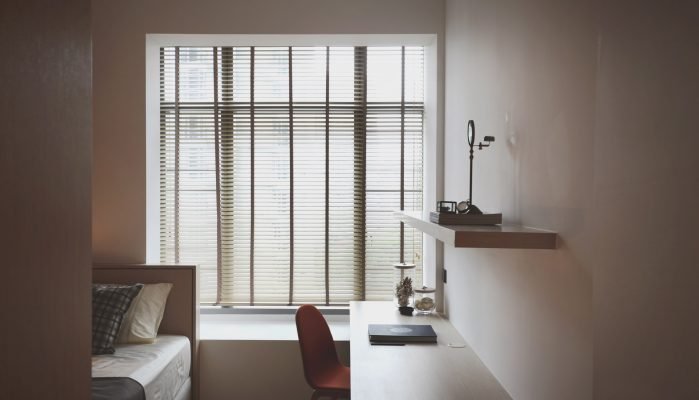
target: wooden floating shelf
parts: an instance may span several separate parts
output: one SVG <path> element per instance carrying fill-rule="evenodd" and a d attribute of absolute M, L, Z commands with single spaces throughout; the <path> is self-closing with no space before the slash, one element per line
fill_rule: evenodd
<path fill-rule="evenodd" d="M 458 248 L 496 248 L 519 249 L 557 249 L 557 232 L 548 231 L 513 225 L 438 225 L 422 218 L 420 213 L 399 211 L 395 211 L 394 216 L 403 222 L 445 243 Z"/>

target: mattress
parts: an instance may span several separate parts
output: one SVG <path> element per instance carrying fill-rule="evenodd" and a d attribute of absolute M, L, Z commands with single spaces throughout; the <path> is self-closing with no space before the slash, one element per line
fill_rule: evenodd
<path fill-rule="evenodd" d="M 134 379 L 144 387 L 146 395 L 146 400 L 170 400 L 174 399 L 183 383 L 189 379 L 191 360 L 191 349 L 189 340 L 186 336 L 164 335 L 159 335 L 153 344 L 127 344 L 115 345 L 115 354 L 92 356 L 92 377 L 128 377 Z"/>

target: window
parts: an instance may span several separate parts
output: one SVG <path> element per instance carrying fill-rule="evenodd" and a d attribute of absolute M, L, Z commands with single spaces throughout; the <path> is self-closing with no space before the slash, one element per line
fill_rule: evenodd
<path fill-rule="evenodd" d="M 423 64 L 423 47 L 160 47 L 159 209 L 160 261 L 164 263 L 195 263 L 200 265 L 201 301 L 206 304 L 239 305 L 347 304 L 351 300 L 383 300 L 391 297 L 394 281 L 393 263 L 404 261 L 422 265 L 422 234 L 392 218 L 392 210 L 422 210 Z"/>

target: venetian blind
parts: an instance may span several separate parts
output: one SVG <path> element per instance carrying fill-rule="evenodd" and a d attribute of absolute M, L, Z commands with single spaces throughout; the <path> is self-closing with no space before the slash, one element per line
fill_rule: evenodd
<path fill-rule="evenodd" d="M 160 257 L 162 263 L 195 263 L 200 265 L 201 303 L 231 305 L 347 304 L 350 300 L 391 298 L 395 277 L 392 265 L 403 260 L 421 265 L 422 235 L 391 217 L 393 209 L 422 210 L 423 51 L 422 47 L 165 47 L 160 49 Z"/>

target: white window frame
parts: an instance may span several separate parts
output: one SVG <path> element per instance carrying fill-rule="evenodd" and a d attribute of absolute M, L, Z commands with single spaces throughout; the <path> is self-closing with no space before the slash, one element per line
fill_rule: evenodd
<path fill-rule="evenodd" d="M 160 263 L 159 208 L 159 137 L 160 133 L 159 122 L 159 84 L 160 48 L 170 46 L 210 47 L 217 46 L 423 46 L 425 50 L 424 57 L 425 79 L 423 157 L 423 213 L 425 218 L 437 201 L 436 190 L 442 178 L 438 166 L 444 160 L 438 159 L 438 115 L 438 42 L 436 34 L 338 35 L 287 35 L 169 34 L 146 34 L 146 240 L 146 263 L 156 264 Z M 435 285 L 437 249 L 433 239 L 423 236 L 423 282 L 431 287 Z"/>

